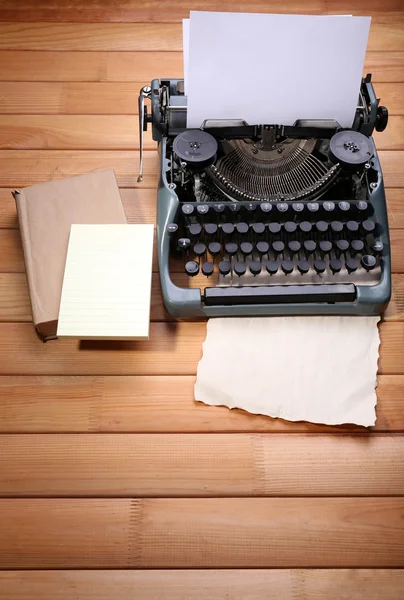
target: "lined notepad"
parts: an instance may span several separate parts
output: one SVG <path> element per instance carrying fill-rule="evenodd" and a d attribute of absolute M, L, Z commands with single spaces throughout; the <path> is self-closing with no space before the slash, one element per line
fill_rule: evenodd
<path fill-rule="evenodd" d="M 148 339 L 149 333 L 152 263 L 154 228 L 152 224 L 88 225 L 76 224 L 71 227 L 62 291 L 57 336 L 83 339 Z"/>

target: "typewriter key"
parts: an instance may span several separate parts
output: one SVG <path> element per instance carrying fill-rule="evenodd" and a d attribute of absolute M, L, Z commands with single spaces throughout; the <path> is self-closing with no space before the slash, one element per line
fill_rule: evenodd
<path fill-rule="evenodd" d="M 310 269 L 310 265 L 308 261 L 303 259 L 298 262 L 297 267 L 300 272 L 302 275 L 308 273 L 309 269 Z"/>
<path fill-rule="evenodd" d="M 252 228 L 255 234 L 263 234 L 265 230 L 265 225 L 262 223 L 254 223 L 253 225 L 252 223 Z"/>
<path fill-rule="evenodd" d="M 346 261 L 346 267 L 349 274 L 350 272 L 350 274 L 356 271 L 359 267 L 359 263 L 355 258 L 349 257 Z"/>
<path fill-rule="evenodd" d="M 261 242 L 263 241 L 259 242 L 256 245 L 257 250 L 260 255 L 264 255 L 268 253 L 269 249 L 269 244 L 266 242 Z"/>
<path fill-rule="evenodd" d="M 312 254 L 316 249 L 317 245 L 315 241 L 313 240 L 307 240 L 303 242 L 304 248 L 308 254 Z"/>
<path fill-rule="evenodd" d="M 335 258 L 330 260 L 330 268 L 333 273 L 334 274 L 335 274 L 341 271 L 342 265 L 342 261 L 336 258 Z"/>
<path fill-rule="evenodd" d="M 219 264 L 219 271 L 222 275 L 226 275 L 229 274 L 231 267 L 231 265 L 229 261 L 221 261 Z"/>
<path fill-rule="evenodd" d="M 167 233 L 171 234 L 175 233 L 178 229 L 178 225 L 175 223 L 171 223 L 169 224 L 168 224 L 166 229 Z"/>
<path fill-rule="evenodd" d="M 186 251 L 189 248 L 190 244 L 191 243 L 189 238 L 179 238 L 177 244 L 178 249 L 182 251 Z"/>
<path fill-rule="evenodd" d="M 364 231 L 364 232 L 369 233 L 373 232 L 375 228 L 375 222 L 374 222 L 370 220 L 366 220 L 362 223 L 362 227 Z"/>
<path fill-rule="evenodd" d="M 230 256 L 234 256 L 237 253 L 238 249 L 238 245 L 235 243 L 226 243 L 225 246 L 225 250 Z"/>
<path fill-rule="evenodd" d="M 312 224 L 308 221 L 302 221 L 299 225 L 299 229 L 304 233 L 309 233 L 312 229 Z"/>
<path fill-rule="evenodd" d="M 376 265 L 376 259 L 374 256 L 370 255 L 364 255 L 361 260 L 361 263 L 364 268 L 368 271 L 372 270 Z"/>
<path fill-rule="evenodd" d="M 331 228 L 333 232 L 338 233 L 342 231 L 343 227 L 343 223 L 339 221 L 332 221 L 331 224 Z"/>
<path fill-rule="evenodd" d="M 208 213 L 210 208 L 208 204 L 204 203 L 199 203 L 197 206 L 197 212 L 202 215 L 204 215 Z"/>
<path fill-rule="evenodd" d="M 223 223 L 222 228 L 223 233 L 227 235 L 231 235 L 234 231 L 234 225 L 231 223 Z"/>
<path fill-rule="evenodd" d="M 272 249 L 273 249 L 275 253 L 279 254 L 283 252 L 285 247 L 283 242 L 281 241 L 276 241 L 272 243 Z"/>
<path fill-rule="evenodd" d="M 212 262 L 206 261 L 208 262 L 204 262 L 202 266 L 202 273 L 207 277 L 213 274 L 214 268 L 214 266 Z"/>
<path fill-rule="evenodd" d="M 244 262 L 238 261 L 240 262 L 236 262 L 234 266 L 234 270 L 237 275 L 240 276 L 244 275 L 246 271 L 246 265 Z"/>
<path fill-rule="evenodd" d="M 267 262 L 266 267 L 267 272 L 271 275 L 276 274 L 279 266 L 277 261 L 271 260 Z"/>
<path fill-rule="evenodd" d="M 301 248 L 301 243 L 295 240 L 293 240 L 288 243 L 288 245 L 289 251 L 293 254 L 295 254 L 299 252 Z"/>
<path fill-rule="evenodd" d="M 210 242 L 208 246 L 209 253 L 213 256 L 215 256 L 219 254 L 221 250 L 221 244 L 217 242 Z"/>
<path fill-rule="evenodd" d="M 240 205 L 237 203 L 233 202 L 229 204 L 228 207 L 231 212 L 235 213 L 240 211 Z"/>
<path fill-rule="evenodd" d="M 210 235 L 213 235 L 217 233 L 218 228 L 217 224 L 213 223 L 208 223 L 204 225 L 205 232 Z"/>
<path fill-rule="evenodd" d="M 324 254 L 326 254 L 330 252 L 332 248 L 332 244 L 330 241 L 326 240 L 322 240 L 319 245 L 320 247 L 321 252 Z"/>
<path fill-rule="evenodd" d="M 275 234 L 279 233 L 281 228 L 280 224 L 276 222 L 272 222 L 268 224 L 268 228 L 270 233 Z"/>
<path fill-rule="evenodd" d="M 320 259 L 316 259 L 314 262 L 314 268 L 318 274 L 324 273 L 325 269 L 326 269 L 326 265 L 325 261 Z"/>
<path fill-rule="evenodd" d="M 359 227 L 359 223 L 356 221 L 351 220 L 347 222 L 346 227 L 348 230 L 349 231 L 353 233 L 358 231 Z"/>
<path fill-rule="evenodd" d="M 383 250 L 383 243 L 379 240 L 375 240 L 372 245 L 372 250 L 377 253 L 381 253 Z"/>
<path fill-rule="evenodd" d="M 192 277 L 197 275 L 199 271 L 199 264 L 195 261 L 188 261 L 185 266 L 185 270 L 188 275 Z"/>
<path fill-rule="evenodd" d="M 272 206 L 271 203 L 265 202 L 260 204 L 260 208 L 262 212 L 267 213 L 271 211 L 272 210 Z"/>
<path fill-rule="evenodd" d="M 335 208 L 335 203 L 331 201 L 325 201 L 324 203 L 323 201 L 323 206 L 324 210 L 328 212 L 332 212 Z"/>
<path fill-rule="evenodd" d="M 354 252 L 359 253 L 357 252 L 362 252 L 364 248 L 364 242 L 361 240 L 352 240 L 351 244 L 351 248 Z"/>
<path fill-rule="evenodd" d="M 245 234 L 248 232 L 249 228 L 247 223 L 241 222 L 236 225 L 236 228 L 239 234 Z"/>
<path fill-rule="evenodd" d="M 252 261 L 249 266 L 249 268 L 251 272 L 254 276 L 259 274 L 261 271 L 261 263 L 258 261 Z"/>
<path fill-rule="evenodd" d="M 198 256 L 203 256 L 206 252 L 206 245 L 202 243 L 196 243 L 193 249 L 194 253 Z"/>
<path fill-rule="evenodd" d="M 281 267 L 282 269 L 285 274 L 289 274 L 293 272 L 294 266 L 294 265 L 293 261 L 288 260 L 284 260 L 283 262 L 282 260 Z"/>
<path fill-rule="evenodd" d="M 241 242 L 240 248 L 241 252 L 245 255 L 248 255 L 252 253 L 253 247 L 251 243 L 247 242 L 243 242 L 242 244 Z"/>
<path fill-rule="evenodd" d="M 287 233 L 293 233 L 296 231 L 297 227 L 296 223 L 289 221 L 284 224 L 284 228 Z"/>
<path fill-rule="evenodd" d="M 344 252 L 346 252 L 347 251 L 349 247 L 349 243 L 347 240 L 343 239 L 336 241 L 336 245 L 339 251 Z"/>
<path fill-rule="evenodd" d="M 189 225 L 189 232 L 191 236 L 196 237 L 200 235 L 201 233 L 202 228 L 200 224 L 194 224 L 196 223 Z"/>
<path fill-rule="evenodd" d="M 182 211 L 184 215 L 189 215 L 193 213 L 194 211 L 194 207 L 190 204 L 183 204 L 181 208 Z"/>
<path fill-rule="evenodd" d="M 328 223 L 324 221 L 319 221 L 316 223 L 316 227 L 317 231 L 323 233 L 327 231 L 328 229 Z"/>

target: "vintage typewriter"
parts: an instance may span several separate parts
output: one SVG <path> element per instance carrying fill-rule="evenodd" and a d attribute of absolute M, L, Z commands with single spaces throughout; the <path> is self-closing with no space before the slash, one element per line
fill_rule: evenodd
<path fill-rule="evenodd" d="M 382 131 L 387 126 L 388 113 L 375 96 L 371 76 L 367 75 L 362 81 L 353 129 L 342 129 L 337 122 L 326 120 L 297 121 L 293 126 L 270 124 L 250 125 L 243 121 L 205 121 L 199 129 L 186 129 L 187 98 L 184 94 L 183 79 L 156 79 L 140 90 L 139 103 L 141 154 L 144 130 L 152 123 L 153 139 L 159 142 L 160 169 L 157 209 L 157 247 L 162 294 L 167 311 L 175 317 L 306 314 L 377 315 L 383 311 L 390 298 L 391 288 L 389 232 L 382 173 L 372 136 L 373 130 Z M 151 113 L 147 112 L 146 99 L 151 99 Z M 139 182 L 142 177 L 142 155 Z"/>

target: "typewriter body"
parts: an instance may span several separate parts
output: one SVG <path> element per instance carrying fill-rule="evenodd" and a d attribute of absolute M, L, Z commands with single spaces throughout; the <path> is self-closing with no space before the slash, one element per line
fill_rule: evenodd
<path fill-rule="evenodd" d="M 154 141 L 159 143 L 159 176 L 157 206 L 157 248 L 162 293 L 166 310 L 175 317 L 308 314 L 375 315 L 382 313 L 391 295 L 390 248 L 386 204 L 382 173 L 372 136 L 373 130 L 381 131 L 387 126 L 388 110 L 378 103 L 369 74 L 362 81 L 353 129 L 342 129 L 337 122 L 328 120 L 297 121 L 292 127 L 279 124 L 248 124 L 241 120 L 206 120 L 199 129 L 186 129 L 187 98 L 184 94 L 183 80 L 173 79 L 154 80 L 142 89 L 139 98 L 141 153 L 143 132 L 151 122 Z M 151 100 L 151 114 L 144 101 Z"/>

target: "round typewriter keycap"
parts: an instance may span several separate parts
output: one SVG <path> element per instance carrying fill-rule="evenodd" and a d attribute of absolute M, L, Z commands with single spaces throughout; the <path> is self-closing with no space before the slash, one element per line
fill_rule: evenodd
<path fill-rule="evenodd" d="M 245 234 L 248 232 L 249 228 L 247 223 L 241 222 L 236 225 L 237 230 L 239 234 Z"/>
<path fill-rule="evenodd" d="M 202 266 L 202 272 L 205 276 L 209 276 L 213 274 L 214 268 L 214 267 L 213 263 L 208 261 L 209 262 L 204 262 Z"/>
<path fill-rule="evenodd" d="M 241 252 L 245 255 L 248 255 L 252 253 L 253 247 L 251 243 L 249 242 L 243 242 L 242 244 L 241 242 L 240 248 Z"/>
<path fill-rule="evenodd" d="M 215 212 L 220 213 L 224 212 L 225 209 L 225 205 L 222 203 L 213 203 L 213 208 Z"/>
<path fill-rule="evenodd" d="M 175 233 L 178 229 L 178 225 L 175 223 L 171 223 L 169 224 L 168 224 L 166 229 L 167 233 L 171 234 Z"/>
<path fill-rule="evenodd" d="M 231 265 L 229 261 L 221 261 L 219 264 L 219 271 L 222 275 L 226 275 L 230 272 L 231 268 Z"/>
<path fill-rule="evenodd" d="M 320 274 L 324 272 L 326 268 L 326 264 L 325 261 L 320 259 L 316 259 L 314 262 L 314 268 L 318 274 Z"/>
<path fill-rule="evenodd" d="M 315 241 L 313 240 L 305 240 L 303 246 L 304 244 L 304 248 L 309 254 L 313 253 L 316 249 L 317 245 Z"/>
<path fill-rule="evenodd" d="M 255 234 L 263 234 L 265 230 L 265 225 L 262 223 L 254 223 L 253 225 L 252 223 L 252 228 Z"/>
<path fill-rule="evenodd" d="M 342 231 L 343 227 L 343 223 L 339 221 L 332 221 L 331 224 L 331 229 L 336 233 L 338 233 Z"/>
<path fill-rule="evenodd" d="M 326 240 L 323 240 L 319 242 L 320 250 L 325 254 L 330 252 L 332 248 L 332 244 L 330 241 Z"/>
<path fill-rule="evenodd" d="M 302 212 L 304 209 L 304 204 L 300 202 L 296 203 L 294 203 L 293 202 L 292 207 L 295 212 Z"/>
<path fill-rule="evenodd" d="M 307 207 L 310 212 L 317 212 L 319 209 L 319 203 L 317 202 L 309 202 L 308 204 L 307 202 Z"/>
<path fill-rule="evenodd" d="M 196 237 L 200 235 L 201 233 L 202 228 L 200 224 L 194 223 L 189 226 L 189 232 L 191 236 Z"/>
<path fill-rule="evenodd" d="M 190 204 L 183 204 L 181 209 L 183 213 L 183 214 L 188 215 L 192 214 L 194 211 L 194 206 Z"/>
<path fill-rule="evenodd" d="M 196 243 L 193 249 L 194 253 L 198 256 L 201 256 L 205 254 L 206 252 L 206 245 L 202 243 Z"/>
<path fill-rule="evenodd" d="M 345 211 L 343 212 L 349 211 L 350 207 L 350 206 L 349 202 L 343 201 L 342 201 L 338 203 L 338 206 L 340 210 Z"/>
<path fill-rule="evenodd" d="M 273 249 L 275 253 L 281 253 L 283 252 L 285 247 L 283 242 L 281 241 L 276 241 L 272 243 L 272 249 Z"/>
<path fill-rule="evenodd" d="M 231 212 L 235 213 L 240 211 L 240 204 L 236 203 L 237 202 L 233 202 L 229 204 L 228 207 Z"/>
<path fill-rule="evenodd" d="M 383 250 L 383 243 L 379 240 L 375 240 L 372 245 L 372 250 L 377 253 L 381 253 Z"/>
<path fill-rule="evenodd" d="M 288 204 L 285 202 L 280 202 L 276 203 L 277 210 L 282 213 L 287 211 L 288 209 Z"/>
<path fill-rule="evenodd" d="M 364 242 L 361 240 L 352 240 L 351 245 L 351 249 L 355 252 L 362 252 L 364 248 Z"/>
<path fill-rule="evenodd" d="M 270 233 L 275 234 L 279 233 L 281 228 L 280 224 L 276 222 L 273 222 L 268 224 L 268 228 Z"/>
<path fill-rule="evenodd" d="M 258 261 L 252 261 L 249 266 L 250 271 L 254 276 L 259 274 L 261 271 L 262 266 L 260 262 Z"/>
<path fill-rule="evenodd" d="M 341 260 L 335 258 L 330 260 L 330 268 L 331 270 L 334 274 L 340 272 L 341 268 L 342 268 L 342 264 Z"/>
<path fill-rule="evenodd" d="M 349 257 L 346 261 L 345 263 L 348 273 L 352 273 L 356 271 L 359 267 L 359 262 L 355 258 Z"/>
<path fill-rule="evenodd" d="M 370 255 L 364 255 L 361 260 L 361 263 L 364 268 L 368 271 L 373 269 L 376 265 L 376 259 L 374 256 Z"/>
<path fill-rule="evenodd" d="M 271 275 L 277 273 L 278 269 L 279 266 L 277 261 L 271 260 L 267 262 L 266 267 L 267 272 Z"/>
<path fill-rule="evenodd" d="M 303 259 L 299 261 L 297 267 L 301 274 L 309 273 L 308 272 L 310 268 L 310 265 L 308 261 Z"/>
<path fill-rule="evenodd" d="M 348 241 L 344 239 L 341 239 L 336 242 L 337 249 L 341 251 L 341 252 L 345 252 L 347 251 L 349 247 L 349 243 Z"/>
<path fill-rule="evenodd" d="M 241 276 L 245 274 L 246 270 L 246 264 L 243 262 L 239 261 L 235 263 L 234 268 L 235 273 L 239 276 Z"/>
<path fill-rule="evenodd" d="M 288 243 L 288 247 L 291 253 L 294 254 L 300 251 L 301 247 L 301 246 L 300 242 L 296 240 L 293 240 Z"/>
<path fill-rule="evenodd" d="M 199 264 L 195 261 L 188 261 L 185 266 L 185 270 L 188 275 L 192 277 L 197 275 L 199 271 Z"/>
<path fill-rule="evenodd" d="M 208 213 L 209 211 L 209 205 L 205 203 L 199 203 L 197 206 L 197 212 L 202 215 L 204 215 Z"/>
<path fill-rule="evenodd" d="M 177 244 L 179 250 L 184 251 L 188 249 L 191 243 L 189 238 L 179 238 Z"/>
<path fill-rule="evenodd" d="M 331 201 L 324 201 L 323 203 L 323 207 L 325 211 L 330 212 L 332 212 L 335 208 L 335 203 Z"/>
<path fill-rule="evenodd" d="M 227 235 L 231 235 L 234 231 L 234 225 L 231 223 L 223 223 L 222 228 L 223 233 Z"/>
<path fill-rule="evenodd" d="M 299 225 L 300 230 L 304 233 L 308 233 L 311 232 L 312 228 L 312 224 L 308 221 L 302 221 Z"/>
<path fill-rule="evenodd" d="M 287 233 L 293 233 L 296 231 L 297 227 L 296 223 L 289 221 L 284 224 L 284 228 Z"/>
<path fill-rule="evenodd" d="M 328 229 L 328 223 L 324 221 L 318 221 L 316 224 L 316 230 L 322 233 L 326 232 Z"/>
<path fill-rule="evenodd" d="M 258 242 L 256 245 L 257 250 L 260 255 L 264 255 L 268 253 L 269 249 L 269 244 L 266 242 L 260 241 L 262 242 Z"/>
<path fill-rule="evenodd" d="M 265 202 L 260 204 L 260 208 L 262 212 L 267 213 L 271 211 L 272 209 L 272 204 L 267 202 Z"/>
<path fill-rule="evenodd" d="M 213 235 L 217 233 L 218 228 L 217 224 L 213 223 L 208 223 L 204 225 L 205 232 L 210 235 Z"/>
<path fill-rule="evenodd" d="M 368 204 L 366 201 L 360 200 L 361 201 L 357 201 L 356 206 L 359 211 L 366 211 L 368 208 Z"/>
<path fill-rule="evenodd" d="M 348 230 L 349 231 L 353 233 L 354 232 L 358 231 L 359 227 L 359 223 L 356 221 L 351 220 L 347 222 L 346 227 Z"/>
<path fill-rule="evenodd" d="M 235 243 L 230 243 L 230 242 L 225 244 L 225 251 L 231 256 L 235 255 L 237 253 L 238 249 L 238 245 Z"/>
<path fill-rule="evenodd" d="M 282 269 L 285 274 L 289 274 L 293 272 L 294 266 L 294 265 L 293 261 L 288 260 L 284 260 L 283 262 L 282 260 L 281 267 Z"/>
<path fill-rule="evenodd" d="M 254 212 L 256 209 L 257 205 L 254 203 L 247 203 L 249 204 L 245 205 L 246 210 L 250 212 Z"/>
<path fill-rule="evenodd" d="M 215 256 L 219 254 L 221 250 L 221 244 L 217 242 L 210 242 L 208 246 L 209 253 L 213 256 Z"/>
<path fill-rule="evenodd" d="M 362 223 L 362 227 L 363 229 L 366 233 L 370 233 L 374 231 L 375 227 L 375 222 L 374 222 L 370 220 L 366 220 Z"/>

